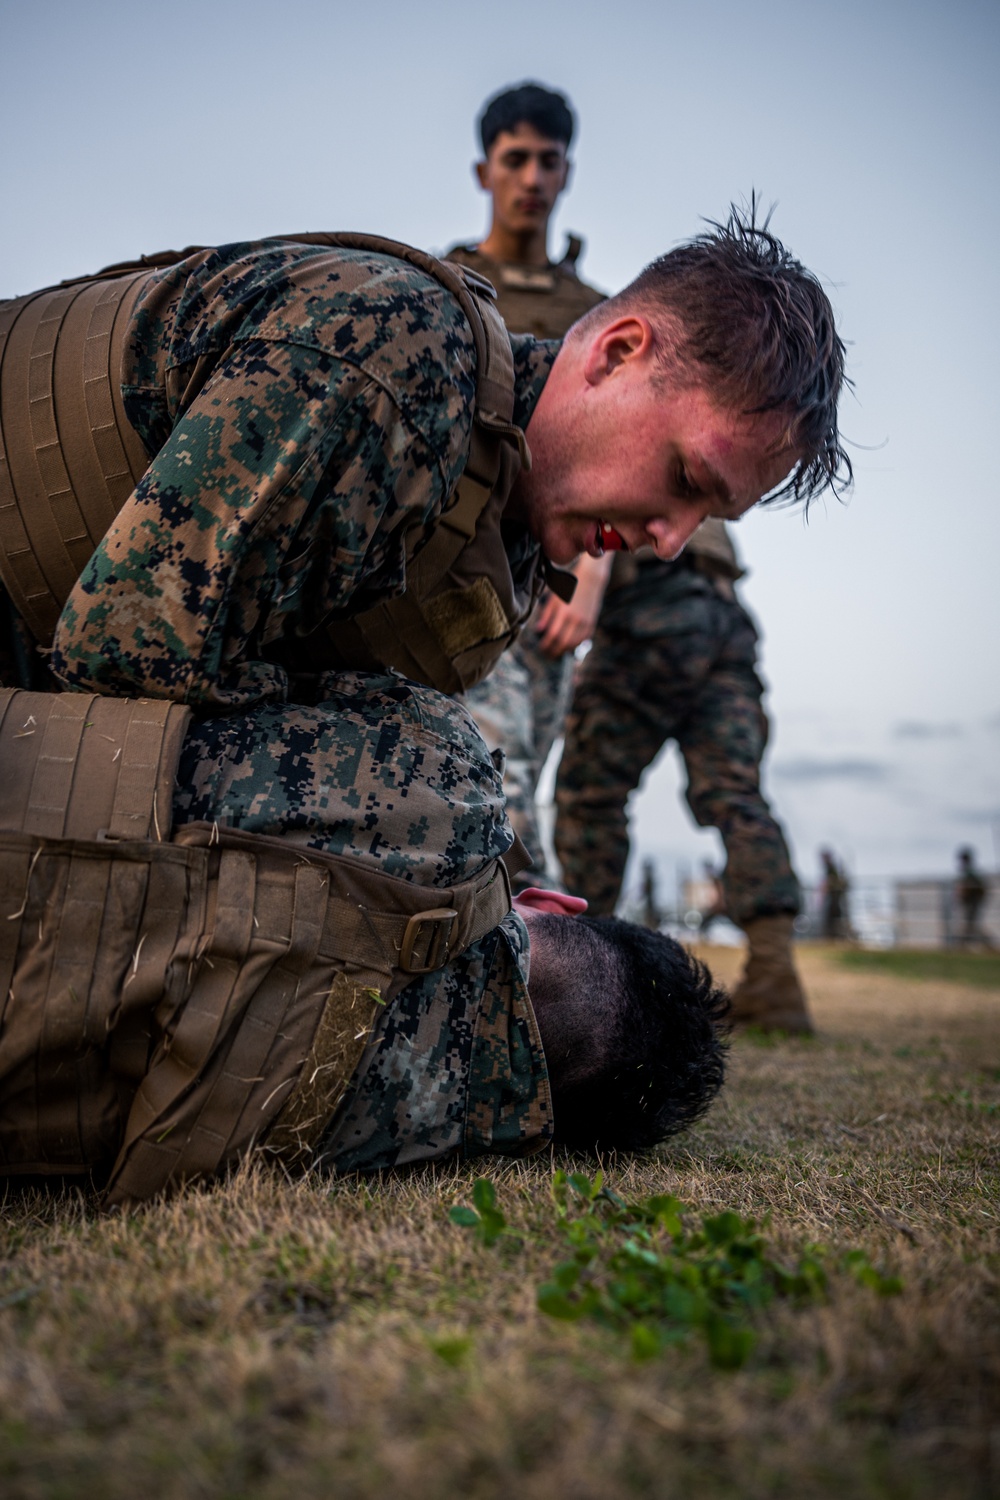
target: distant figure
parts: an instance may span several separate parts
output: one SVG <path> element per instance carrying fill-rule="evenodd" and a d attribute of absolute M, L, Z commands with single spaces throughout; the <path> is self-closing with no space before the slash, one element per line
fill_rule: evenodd
<path fill-rule="evenodd" d="M 832 941 L 845 940 L 851 936 L 847 899 L 851 885 L 843 866 L 839 866 L 831 850 L 821 848 L 820 857 L 823 867 L 823 905 L 822 934 L 825 939 Z"/>
<path fill-rule="evenodd" d="M 652 859 L 645 859 L 642 868 L 642 925 L 651 930 L 658 931 L 662 920 L 662 913 L 658 903 L 656 865 Z"/>
<path fill-rule="evenodd" d="M 712 894 L 700 914 L 699 933 L 704 938 L 713 923 L 727 914 L 724 890 L 721 878 L 711 861 L 705 860 L 703 864 L 703 883 Z"/>
<path fill-rule="evenodd" d="M 490 228 L 479 243 L 454 245 L 446 257 L 485 276 L 497 289 L 497 309 L 511 333 L 561 341 L 575 321 L 604 300 L 604 294 L 580 279 L 576 267 L 584 242 L 572 235 L 559 261 L 549 259 L 549 221 L 571 173 L 569 153 L 576 123 L 568 99 L 533 82 L 500 92 L 486 103 L 478 123 L 483 154 L 475 169 L 478 182 L 490 200 Z M 515 876 L 515 887 L 558 883 L 559 876 L 548 867 L 537 819 L 535 798 L 539 779 L 552 746 L 561 735 L 570 697 L 574 648 L 592 634 L 612 558 L 610 551 L 602 561 L 585 556 L 573 568 L 579 580 L 570 605 L 547 591 L 524 632 L 502 656 L 489 677 L 470 690 L 465 700 L 491 750 L 502 747 L 506 756 L 504 782 L 509 820 L 531 855 L 531 871 Z"/>
<path fill-rule="evenodd" d="M 768 737 L 763 684 L 758 673 L 758 632 L 735 587 L 744 573 L 724 522 L 714 516 L 702 524 L 679 557 L 664 562 L 645 547 L 616 552 L 591 651 L 579 665 L 556 784 L 555 848 L 567 890 L 586 897 L 595 916 L 614 914 L 629 853 L 628 798 L 667 740 L 675 740 L 687 772 L 687 803 L 697 824 L 718 829 L 727 856 L 723 878 L 726 914 L 747 936 L 747 961 L 732 996 L 734 1023 L 805 1035 L 813 1029 L 793 953 L 794 922 L 800 908 L 800 891 L 782 829 L 761 789 L 760 768 Z M 690 904 L 700 913 L 711 905 L 698 898 Z"/>
<path fill-rule="evenodd" d="M 963 931 L 956 937 L 959 943 L 965 945 L 981 944 L 993 948 L 992 940 L 979 928 L 980 913 L 988 892 L 988 883 L 975 866 L 975 851 L 966 845 L 957 851 L 958 873 L 955 884 L 955 897 L 962 911 L 964 920 Z"/>

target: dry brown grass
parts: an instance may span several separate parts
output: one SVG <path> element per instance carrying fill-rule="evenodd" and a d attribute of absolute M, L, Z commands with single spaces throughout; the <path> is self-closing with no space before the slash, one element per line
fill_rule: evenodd
<path fill-rule="evenodd" d="M 886 1300 L 836 1274 L 825 1306 L 776 1305 L 760 1318 L 757 1349 L 739 1374 L 713 1371 L 699 1343 L 637 1366 L 618 1336 L 592 1326 L 555 1324 L 535 1311 L 534 1292 L 557 1254 L 548 1202 L 552 1160 L 487 1165 L 509 1217 L 529 1235 L 522 1246 L 486 1248 L 446 1220 L 448 1206 L 468 1199 L 476 1168 L 421 1171 L 371 1183 L 293 1184 L 251 1169 L 223 1188 L 190 1193 L 127 1218 L 102 1219 L 80 1195 L 27 1195 L 4 1206 L 0 1296 L 0 1492 L 7 1497 L 328 1497 L 571 1497 L 824 1497 L 968 1500 L 1000 1494 L 1000 1248 L 997 1208 L 1000 1086 L 1000 991 L 846 971 L 817 949 L 802 955 L 822 1035 L 816 1042 L 738 1040 L 726 1097 L 702 1125 L 655 1158 L 605 1164 L 612 1184 L 625 1195 L 671 1190 L 695 1208 L 771 1215 L 771 1241 L 787 1255 L 816 1240 L 835 1250 L 856 1246 L 905 1279 L 903 1295 Z M 737 956 L 718 951 L 711 957 L 724 978 Z"/>

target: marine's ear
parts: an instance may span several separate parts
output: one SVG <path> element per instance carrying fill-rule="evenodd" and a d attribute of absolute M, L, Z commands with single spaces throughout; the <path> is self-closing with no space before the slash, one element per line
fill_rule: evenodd
<path fill-rule="evenodd" d="M 649 363 L 656 354 L 656 336 L 649 318 L 641 313 L 627 313 L 611 322 L 601 325 L 591 334 L 584 358 L 584 371 L 588 384 L 595 385 L 613 375 L 622 367 L 634 361 Z"/>

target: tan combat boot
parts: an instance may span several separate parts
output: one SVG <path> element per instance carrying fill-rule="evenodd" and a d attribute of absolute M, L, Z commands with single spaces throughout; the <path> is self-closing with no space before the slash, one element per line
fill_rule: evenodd
<path fill-rule="evenodd" d="M 746 924 L 744 930 L 748 939 L 749 949 L 744 973 L 732 994 L 731 1018 L 735 1026 L 755 1026 L 767 1031 L 783 1031 L 800 1035 L 812 1034 L 814 1030 L 792 955 L 793 916 L 775 915 L 758 918 Z"/>

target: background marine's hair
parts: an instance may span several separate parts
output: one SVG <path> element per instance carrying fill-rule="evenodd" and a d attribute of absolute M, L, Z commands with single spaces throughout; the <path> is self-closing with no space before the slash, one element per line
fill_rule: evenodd
<path fill-rule="evenodd" d="M 554 1134 L 556 1142 L 581 1149 L 644 1149 L 691 1124 L 708 1108 L 724 1082 L 728 996 L 715 986 L 710 972 L 675 941 L 654 931 L 612 918 L 553 918 L 557 938 L 574 941 L 576 981 L 573 995 L 593 1017 L 594 1029 L 606 1030 L 599 1063 L 582 1078 L 572 1069 L 552 1068 Z M 578 944 L 585 930 L 590 935 L 581 955 Z"/>
<path fill-rule="evenodd" d="M 488 101 L 479 118 L 478 125 L 484 156 L 488 153 L 500 131 L 512 131 L 522 122 L 534 127 L 541 135 L 563 143 L 568 149 L 574 133 L 575 119 L 568 102 L 562 94 L 548 89 L 537 83 L 528 81 L 497 94 Z"/>
<path fill-rule="evenodd" d="M 725 223 L 710 222 L 709 231 L 659 257 L 620 293 L 595 311 L 602 320 L 621 315 L 623 309 L 657 304 L 672 323 L 672 345 L 663 360 L 664 373 L 705 386 L 726 405 L 746 413 L 788 412 L 788 439 L 802 455 L 790 478 L 769 500 L 785 497 L 809 500 L 828 488 L 848 488 L 853 474 L 838 431 L 837 404 L 843 387 L 850 384 L 844 372 L 845 347 L 836 330 L 832 306 L 817 278 L 797 260 L 768 229 L 769 217 L 758 225 L 756 196 L 745 211 L 733 206 Z"/>

